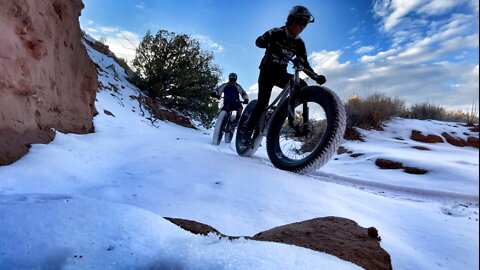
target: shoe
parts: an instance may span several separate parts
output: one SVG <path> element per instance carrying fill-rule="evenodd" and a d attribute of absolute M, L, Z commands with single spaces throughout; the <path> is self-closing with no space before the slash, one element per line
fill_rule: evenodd
<path fill-rule="evenodd" d="M 234 119 L 231 124 L 232 124 L 233 127 L 236 127 L 238 125 L 239 119 Z"/>

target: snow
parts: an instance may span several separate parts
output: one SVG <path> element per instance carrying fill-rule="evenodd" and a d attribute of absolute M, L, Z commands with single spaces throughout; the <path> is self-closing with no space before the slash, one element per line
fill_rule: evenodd
<path fill-rule="evenodd" d="M 431 144 L 421 143 L 410 139 L 411 131 L 415 130 L 420 131 L 424 134 L 440 134 L 445 131 L 455 132 L 455 136 L 464 140 L 468 139 L 465 133 L 475 134 L 462 124 L 434 121 L 424 121 L 412 119 L 395 119 L 387 123 L 382 132 L 374 131 L 360 130 L 365 137 L 366 143 L 355 141 L 345 142 L 342 146 L 356 153 L 365 154 L 354 159 L 348 155 L 340 155 L 338 161 L 331 162 L 320 171 L 335 174 L 339 168 L 348 166 L 349 170 L 343 172 L 342 176 L 385 185 L 391 185 L 395 188 L 400 187 L 407 189 L 421 191 L 427 195 L 441 194 L 466 199 L 478 199 L 478 177 L 479 169 L 478 164 L 479 150 L 471 147 L 455 147 L 447 143 L 435 143 Z M 376 166 L 373 161 L 378 158 L 382 158 L 399 162 L 408 167 L 416 167 L 428 170 L 428 174 L 420 175 L 414 175 L 391 170 L 385 170 L 380 173 L 371 175 Z M 414 146 L 422 146 L 431 149 L 423 151 L 412 148 Z"/>
<path fill-rule="evenodd" d="M 479 175 L 479 150 L 471 147 L 456 147 L 446 143 L 428 144 L 430 151 L 420 151 L 410 146 L 426 145 L 409 139 L 411 129 L 417 129 L 425 134 L 455 131 L 459 137 L 468 130 L 464 127 L 444 122 L 395 119 L 387 123 L 383 131 L 362 131 L 366 142 L 345 141 L 342 146 L 363 156 L 355 158 L 345 154 L 335 156 L 326 166 L 307 176 L 278 170 L 272 166 L 263 147 L 251 158 L 237 156 L 233 144 L 210 145 L 213 130 L 185 128 L 168 122 L 151 122 L 142 116 L 137 101 L 129 97 L 138 95 L 138 90 L 126 80 L 122 69 L 111 59 L 86 46 L 90 56 L 106 72 L 100 72 L 99 79 L 104 86 L 117 85 L 119 92 L 103 89 L 97 93 L 96 107 L 99 113 L 94 119 L 95 133 L 83 135 L 57 133 L 54 141 L 47 145 L 34 144 L 27 155 L 11 165 L 0 167 L 0 269 L 284 269 L 361 269 L 356 265 L 327 254 L 290 245 L 241 239 L 233 240 L 221 239 L 213 233 L 207 236 L 195 235 L 185 231 L 162 217 L 173 217 L 193 220 L 207 224 L 228 235 L 249 236 L 274 227 L 318 217 L 335 216 L 352 219 L 363 227 L 376 227 L 382 239 L 381 245 L 391 256 L 393 269 L 479 269 L 479 225 L 478 221 Z M 430 171 L 423 175 L 412 175 L 399 170 L 381 170 L 374 165 L 375 158 L 385 158 Z"/>

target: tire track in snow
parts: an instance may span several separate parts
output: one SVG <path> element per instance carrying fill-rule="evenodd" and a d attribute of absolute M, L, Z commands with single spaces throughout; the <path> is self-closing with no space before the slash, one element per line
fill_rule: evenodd
<path fill-rule="evenodd" d="M 431 190 L 402 186 L 393 185 L 358 179 L 347 177 L 316 171 L 316 172 L 306 175 L 315 179 L 327 182 L 340 184 L 361 189 L 366 189 L 378 194 L 396 197 L 401 197 L 405 199 L 416 200 L 421 199 L 425 200 L 446 201 L 456 201 L 473 202 L 478 204 L 479 200 L 479 196 L 477 195 L 464 194 L 451 192 Z"/>

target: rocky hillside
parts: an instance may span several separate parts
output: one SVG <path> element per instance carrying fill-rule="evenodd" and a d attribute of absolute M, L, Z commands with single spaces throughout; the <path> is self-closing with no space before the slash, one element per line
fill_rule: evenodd
<path fill-rule="evenodd" d="M 84 6 L 81 0 L 56 0 L 50 1 L 21 0 L 17 1 L 4 1 L 0 2 L 0 77 L 0 165 L 9 164 L 17 160 L 27 152 L 31 143 L 48 143 L 54 138 L 56 130 L 66 133 L 89 133 L 94 131 L 92 119 L 96 112 L 94 103 L 98 86 L 97 75 L 93 64 L 81 42 L 82 34 L 78 19 Z"/>

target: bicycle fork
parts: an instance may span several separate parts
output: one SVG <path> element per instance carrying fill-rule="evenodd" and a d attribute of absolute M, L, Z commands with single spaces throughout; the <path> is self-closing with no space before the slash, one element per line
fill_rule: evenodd
<path fill-rule="evenodd" d="M 295 100 L 294 95 L 299 89 L 299 85 L 295 85 L 297 86 L 292 89 L 294 89 L 293 93 L 290 95 L 288 103 L 288 123 L 291 128 L 295 131 L 295 137 L 304 136 L 306 136 L 312 132 L 310 128 L 309 121 L 309 108 L 307 102 L 303 102 L 302 107 L 303 112 L 302 113 L 302 124 L 295 124 L 294 119 L 295 121 Z"/>

